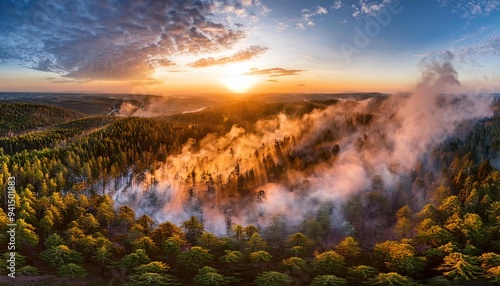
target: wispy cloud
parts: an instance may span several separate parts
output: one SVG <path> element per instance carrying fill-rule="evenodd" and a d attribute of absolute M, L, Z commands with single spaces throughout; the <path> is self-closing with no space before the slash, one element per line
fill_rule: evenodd
<path fill-rule="evenodd" d="M 50 82 L 54 83 L 58 83 L 60 84 L 69 83 L 75 83 L 79 81 L 71 80 L 54 80 Z"/>
<path fill-rule="evenodd" d="M 417 54 L 411 55 L 414 57 L 428 57 L 432 55 L 432 53 L 419 53 L 421 54 Z"/>
<path fill-rule="evenodd" d="M 500 31 L 493 26 L 488 25 L 473 29 L 474 30 L 459 36 L 454 40 L 450 41 L 447 49 L 454 53 L 459 60 L 464 63 L 472 63 L 481 65 L 480 62 L 485 59 L 495 58 L 500 56 Z M 442 50 L 434 53 L 442 53 Z"/>
<path fill-rule="evenodd" d="M 461 14 L 461 16 L 465 18 L 472 19 L 477 17 L 488 16 L 492 12 L 500 10 L 500 0 L 475 0 L 465 1 L 443 0 L 438 0 L 442 7 L 450 7 L 452 12 Z"/>
<path fill-rule="evenodd" d="M 217 58 L 209 57 L 200 59 L 190 64 L 193 67 L 200 68 L 218 65 L 222 65 L 230 63 L 245 61 L 253 58 L 267 51 L 267 48 L 259 46 L 252 46 L 247 49 L 240 51 L 230 56 Z"/>
<path fill-rule="evenodd" d="M 280 32 L 286 30 L 289 26 L 288 24 L 281 22 L 279 22 L 277 26 L 278 26 L 277 30 Z"/>
<path fill-rule="evenodd" d="M 496 35 L 491 37 L 486 40 L 479 42 L 469 46 L 463 47 L 455 52 L 457 55 L 464 57 L 469 57 L 492 56 L 500 56 L 500 36 Z"/>
<path fill-rule="evenodd" d="M 451 57 L 455 58 L 460 61 L 466 63 L 472 63 L 481 65 L 481 59 L 484 57 L 496 57 L 500 56 L 500 35 L 491 35 L 483 40 L 474 39 L 467 44 L 463 45 L 452 46 L 449 50 L 432 52 L 431 53 L 415 54 L 412 56 L 416 57 L 420 57 L 424 59 L 428 58 L 443 57 Z M 460 42 L 455 41 L 454 44 L 458 43 L 463 44 Z"/>
<path fill-rule="evenodd" d="M 243 74 L 246 75 L 265 75 L 270 77 L 274 77 L 287 76 L 297 75 L 302 72 L 304 71 L 302 70 L 297 70 L 281 68 L 258 69 L 257 69 L 256 68 L 252 69 L 248 72 Z"/>

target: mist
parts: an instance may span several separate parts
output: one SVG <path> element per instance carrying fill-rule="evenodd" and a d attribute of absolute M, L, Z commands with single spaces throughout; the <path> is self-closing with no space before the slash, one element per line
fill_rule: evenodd
<path fill-rule="evenodd" d="M 313 217 L 325 202 L 337 206 L 337 210 L 331 217 L 332 224 L 340 228 L 344 221 L 338 207 L 352 196 L 372 189 L 372 178 L 378 176 L 383 179 L 385 192 L 390 192 L 400 183 L 404 174 L 408 174 L 433 148 L 454 134 L 458 125 L 464 121 L 491 116 L 492 98 L 487 95 L 475 95 L 460 93 L 462 87 L 454 64 L 454 55 L 449 53 L 423 59 L 420 65 L 421 76 L 411 93 L 374 97 L 357 101 L 344 98 L 323 110 L 314 110 L 298 118 L 290 117 L 282 113 L 271 119 L 258 120 L 251 132 L 235 125 L 224 135 L 209 134 L 199 142 L 192 140 L 185 143 L 180 153 L 171 155 L 159 167 L 140 177 L 126 176 L 111 183 L 108 190 L 118 205 L 127 205 L 133 208 L 137 215 L 148 214 L 158 223 L 167 221 L 180 224 L 193 215 L 203 220 L 206 230 L 219 235 L 227 234 L 228 227 L 235 224 L 252 225 L 264 228 L 277 216 L 283 218 L 289 226 L 299 225 L 306 218 Z M 239 175 L 253 173 L 254 188 L 248 191 L 238 191 L 228 182 L 237 182 Z M 287 168 L 278 179 L 268 177 L 271 160 L 276 166 L 294 166 L 294 162 L 307 162 L 307 167 Z M 151 109 L 147 106 L 132 112 L 132 106 L 122 106 L 122 110 L 129 110 L 136 115 Z"/>
<path fill-rule="evenodd" d="M 118 106 L 116 106 L 116 115 L 121 116 L 150 117 L 165 116 L 175 114 L 198 112 L 204 110 L 205 108 L 218 106 L 233 101 L 226 96 L 220 95 L 216 96 L 204 97 L 195 95 L 187 96 L 174 96 L 176 95 L 161 96 L 145 95 L 136 99 L 123 102 Z"/>

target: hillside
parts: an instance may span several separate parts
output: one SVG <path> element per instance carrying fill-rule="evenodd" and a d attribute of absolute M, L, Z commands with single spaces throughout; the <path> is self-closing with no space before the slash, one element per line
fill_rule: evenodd
<path fill-rule="evenodd" d="M 106 126 L 111 123 L 121 119 L 120 117 L 103 116 L 98 117 L 88 117 L 48 126 L 41 131 L 33 131 L 26 134 L 22 134 L 14 136 L 0 138 L 0 146 L 6 154 L 13 154 L 25 151 L 29 151 L 37 149 L 52 148 L 65 145 L 69 142 L 74 141 L 83 136 L 96 131 Z"/>
<path fill-rule="evenodd" d="M 32 130 L 51 126 L 83 117 L 84 115 L 80 113 L 53 106 L 41 104 L 21 103 L 0 103 L 0 136 L 5 136 L 11 134 L 15 134 Z"/>

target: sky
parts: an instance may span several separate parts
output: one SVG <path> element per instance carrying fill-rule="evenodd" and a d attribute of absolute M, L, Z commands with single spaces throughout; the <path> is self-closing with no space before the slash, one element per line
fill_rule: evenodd
<path fill-rule="evenodd" d="M 421 64 L 444 54 L 451 55 L 463 90 L 470 93 L 500 92 L 500 0 L 455 1 L 451 0 L 210 0 L 166 0 L 162 1 L 116 0 L 35 0 L 0 0 L 0 91 L 106 93 L 149 94 L 163 95 L 225 93 L 278 93 L 409 92 L 421 76 Z"/>

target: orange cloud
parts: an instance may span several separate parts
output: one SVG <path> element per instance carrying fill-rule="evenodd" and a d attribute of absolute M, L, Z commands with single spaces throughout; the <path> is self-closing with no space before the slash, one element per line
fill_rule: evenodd
<path fill-rule="evenodd" d="M 252 46 L 244 50 L 240 51 L 230 56 L 218 58 L 214 58 L 210 57 L 200 59 L 190 64 L 190 66 L 197 68 L 201 68 L 208 67 L 216 65 L 222 65 L 235 62 L 239 62 L 248 60 L 257 56 L 267 51 L 267 47 L 256 46 Z"/>
<path fill-rule="evenodd" d="M 297 75 L 301 72 L 303 72 L 303 70 L 298 70 L 279 68 L 273 68 L 260 70 L 256 68 L 249 70 L 251 71 L 244 74 L 245 75 L 266 75 L 270 77 L 275 77 L 286 76 Z"/>

